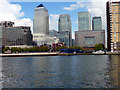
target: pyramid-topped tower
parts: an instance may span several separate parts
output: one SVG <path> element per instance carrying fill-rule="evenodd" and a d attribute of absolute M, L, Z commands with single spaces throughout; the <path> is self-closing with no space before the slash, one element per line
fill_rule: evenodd
<path fill-rule="evenodd" d="M 49 34 L 49 19 L 48 10 L 43 6 L 45 5 L 42 4 L 38 5 L 35 9 L 34 15 L 33 28 L 33 33 L 39 33 L 42 34 L 40 33 L 45 34 Z"/>
<path fill-rule="evenodd" d="M 43 6 L 45 5 L 41 4 L 36 7 L 45 7 Z"/>

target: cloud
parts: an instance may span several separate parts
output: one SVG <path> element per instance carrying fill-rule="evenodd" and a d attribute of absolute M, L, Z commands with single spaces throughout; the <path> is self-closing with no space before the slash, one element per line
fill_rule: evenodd
<path fill-rule="evenodd" d="M 49 25 L 50 26 L 49 29 L 52 30 L 54 29 L 55 31 L 58 27 L 58 22 L 59 14 L 50 14 Z"/>
<path fill-rule="evenodd" d="M 0 21 L 10 21 L 15 22 L 15 26 L 30 26 L 32 31 L 33 31 L 32 28 L 33 30 L 32 26 L 33 28 L 33 23 L 31 19 L 27 18 L 24 18 L 24 12 L 22 11 L 22 7 L 18 4 L 9 4 L 11 3 L 6 0 L 2 0 L 1 2 L 0 0 Z"/>
<path fill-rule="evenodd" d="M 63 7 L 64 10 L 67 10 L 72 11 L 76 9 L 81 8 L 85 6 L 83 2 L 78 2 L 75 4 L 71 4 L 70 7 Z"/>
<path fill-rule="evenodd" d="M 106 29 L 106 2 L 109 0 L 99 0 L 101 1 L 94 0 L 90 0 L 90 5 L 87 7 L 90 12 L 91 12 L 91 16 L 93 17 L 94 16 L 101 16 L 102 17 L 102 21 L 103 29 Z M 114 1 L 120 1 L 118 0 L 111 0 Z"/>

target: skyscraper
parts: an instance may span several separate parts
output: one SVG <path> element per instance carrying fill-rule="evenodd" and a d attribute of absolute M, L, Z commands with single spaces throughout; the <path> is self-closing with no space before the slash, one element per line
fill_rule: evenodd
<path fill-rule="evenodd" d="M 33 39 L 35 43 L 37 43 L 38 46 L 45 44 L 50 44 L 54 43 L 59 42 L 59 39 L 55 38 L 51 36 L 49 36 L 49 19 L 48 10 L 41 4 L 39 5 L 35 8 L 34 16 L 33 25 Z"/>
<path fill-rule="evenodd" d="M 71 31 L 71 22 L 70 15 L 66 14 L 62 14 L 64 15 L 59 15 L 58 27 L 59 31 Z"/>
<path fill-rule="evenodd" d="M 59 33 L 60 35 L 57 36 L 61 36 L 60 40 L 65 41 L 66 44 L 67 46 L 71 46 L 72 45 L 71 18 L 70 18 L 70 15 L 66 14 L 59 15 L 58 28 L 59 29 Z M 63 39 L 61 39 L 61 38 L 63 38 L 63 37 L 69 40 L 63 40 Z M 62 36 L 61 36 L 62 35 Z M 67 36 L 66 35 L 67 35 Z"/>
<path fill-rule="evenodd" d="M 48 10 L 41 4 L 35 8 L 34 16 L 33 27 L 33 33 L 40 33 L 45 34 L 49 34 L 49 19 Z"/>
<path fill-rule="evenodd" d="M 120 49 L 120 2 L 107 2 L 107 14 L 106 12 L 107 16 L 107 45 L 108 51 L 119 51 Z"/>
<path fill-rule="evenodd" d="M 88 12 L 78 12 L 78 31 L 87 30 L 91 30 L 91 24 L 90 13 Z"/>
<path fill-rule="evenodd" d="M 92 22 L 92 30 L 102 30 L 102 22 L 101 17 L 93 17 Z"/>

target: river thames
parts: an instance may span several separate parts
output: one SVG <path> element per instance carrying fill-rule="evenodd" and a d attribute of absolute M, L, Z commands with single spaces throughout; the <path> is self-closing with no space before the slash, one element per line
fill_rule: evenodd
<path fill-rule="evenodd" d="M 74 56 L 51 56 L 31 57 L 3 57 L 2 60 L 2 79 L 0 82 L 2 83 L 2 87 L 5 88 L 116 88 L 120 86 L 120 55 L 76 55 Z"/>

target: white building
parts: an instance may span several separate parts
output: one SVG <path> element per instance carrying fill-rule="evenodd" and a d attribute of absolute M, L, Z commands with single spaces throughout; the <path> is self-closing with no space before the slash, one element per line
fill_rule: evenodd
<path fill-rule="evenodd" d="M 33 41 L 35 41 L 36 42 L 38 46 L 45 44 L 47 44 L 58 43 L 59 41 L 59 39 L 55 37 L 44 34 L 40 33 L 42 34 L 33 34 Z"/>

